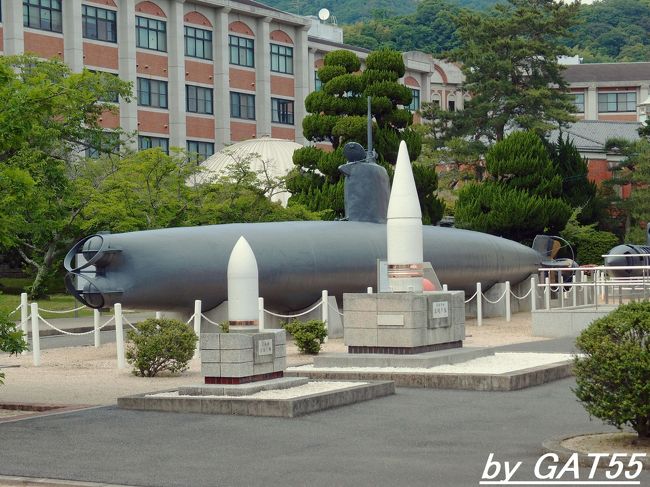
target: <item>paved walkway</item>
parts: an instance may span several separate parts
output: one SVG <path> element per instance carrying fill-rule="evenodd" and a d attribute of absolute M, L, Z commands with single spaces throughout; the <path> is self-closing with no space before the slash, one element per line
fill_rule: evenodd
<path fill-rule="evenodd" d="M 533 467 L 542 452 L 541 444 L 545 439 L 577 433 L 612 430 L 596 421 L 591 422 L 571 392 L 572 380 L 563 381 L 512 393 L 495 393 L 437 390 L 399 389 L 394 396 L 288 420 L 284 419 L 127 411 L 109 407 L 1 424 L 0 474 L 47 477 L 144 486 L 207 486 L 277 485 L 298 486 L 477 486 L 489 454 L 502 461 L 523 462 L 514 480 L 534 480 Z M 640 485 L 649 485 L 650 479 L 646 472 Z"/>

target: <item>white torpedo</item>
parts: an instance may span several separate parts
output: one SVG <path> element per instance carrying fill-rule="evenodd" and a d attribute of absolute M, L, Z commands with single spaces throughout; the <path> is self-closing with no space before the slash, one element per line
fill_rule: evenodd
<path fill-rule="evenodd" d="M 387 213 L 387 257 L 389 286 L 392 292 L 423 292 L 423 244 L 422 215 L 406 143 L 403 140 L 400 144 Z"/>
<path fill-rule="evenodd" d="M 242 235 L 233 248 L 228 262 L 227 273 L 228 319 L 231 326 L 239 327 L 243 326 L 254 327 L 259 326 L 258 319 L 258 305 L 259 289 L 258 266 L 255 256 L 247 240 Z"/>

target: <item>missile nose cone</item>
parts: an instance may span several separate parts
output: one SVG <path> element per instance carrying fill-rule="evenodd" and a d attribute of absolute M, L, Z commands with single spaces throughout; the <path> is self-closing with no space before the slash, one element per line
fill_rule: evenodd
<path fill-rule="evenodd" d="M 249 244 L 245 238 L 241 236 L 233 248 L 229 257 L 227 273 L 229 279 L 234 278 L 258 278 L 258 268 L 255 256 Z"/>
<path fill-rule="evenodd" d="M 390 197 L 387 214 L 387 219 L 396 218 L 416 218 L 421 219 L 422 215 L 417 194 L 417 192 L 407 147 L 405 142 L 401 140 L 399 148 Z"/>

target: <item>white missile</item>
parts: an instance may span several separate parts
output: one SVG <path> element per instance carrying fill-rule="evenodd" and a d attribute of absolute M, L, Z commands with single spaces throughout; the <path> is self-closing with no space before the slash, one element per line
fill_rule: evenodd
<path fill-rule="evenodd" d="M 403 140 L 400 144 L 387 213 L 387 257 L 389 286 L 392 292 L 423 292 L 423 247 L 422 216 L 406 143 Z"/>
<path fill-rule="evenodd" d="M 233 248 L 229 258 L 227 270 L 228 318 L 230 326 L 240 327 L 242 326 L 259 327 L 258 314 L 258 304 L 259 290 L 258 267 L 255 256 L 247 240 L 242 235 Z"/>

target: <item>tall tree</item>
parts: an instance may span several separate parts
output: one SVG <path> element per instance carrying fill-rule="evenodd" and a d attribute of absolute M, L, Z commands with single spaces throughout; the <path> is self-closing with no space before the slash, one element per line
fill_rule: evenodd
<path fill-rule="evenodd" d="M 571 207 L 561 198 L 562 178 L 558 174 L 541 139 L 534 132 L 515 132 L 490 148 L 486 155 L 486 167 L 490 177 L 481 184 L 472 184 L 464 187 L 460 192 L 455 211 L 456 223 L 459 227 L 485 232 L 530 244 L 535 235 L 548 232 L 555 233 L 563 229 L 571 214 Z"/>
<path fill-rule="evenodd" d="M 52 271 L 53 264 L 70 241 L 78 236 L 80 211 L 87 204 L 89 191 L 104 176 L 94 172 L 92 181 L 79 177 L 83 163 L 83 151 L 90 146 L 111 152 L 119 147 L 119 135 L 106 135 L 98 120 L 105 111 L 115 109 L 113 104 L 103 102 L 117 95 L 129 100 L 131 86 L 112 75 L 90 72 L 72 73 L 66 65 L 56 60 L 44 60 L 31 56 L 12 57 L 0 57 L 0 187 L 2 191 L 0 212 L 3 216 L 0 226 L 0 246 L 4 249 L 17 249 L 35 273 L 31 294 L 37 296 L 42 293 L 44 280 Z"/>
<path fill-rule="evenodd" d="M 557 57 L 569 52 L 561 42 L 569 33 L 568 29 L 574 24 L 579 4 L 547 0 L 508 0 L 508 4 L 498 4 L 487 14 L 464 10 L 457 17 L 460 46 L 449 54 L 449 60 L 461 63 L 463 72 L 466 78 L 464 89 L 472 96 L 462 111 L 452 116 L 450 135 L 468 135 L 493 141 L 503 141 L 507 128 L 522 128 L 540 133 L 574 120 L 572 114 L 574 107 L 566 93 L 567 85 L 563 78 Z"/>
<path fill-rule="evenodd" d="M 287 178 L 287 187 L 292 194 L 289 204 L 302 203 L 313 211 L 329 211 L 332 218 L 344 217 L 343 186 L 343 177 L 337 168 L 346 161 L 342 153 L 343 144 L 353 141 L 366 146 L 367 130 L 367 97 L 371 96 L 371 110 L 374 120 L 373 137 L 379 160 L 390 171 L 390 165 L 395 163 L 400 140 L 406 140 L 412 161 L 418 158 L 421 148 L 420 135 L 410 129 L 412 122 L 412 113 L 404 107 L 411 103 L 411 90 L 397 81 L 406 71 L 400 52 L 389 50 L 379 50 L 368 55 L 364 72 L 360 72 L 360 62 L 356 55 L 348 51 L 333 51 L 326 55 L 324 65 L 317 73 L 323 84 L 323 90 L 311 93 L 305 100 L 305 106 L 309 113 L 303 121 L 303 134 L 314 143 L 323 142 L 330 143 L 333 151 L 326 151 L 316 147 L 306 147 L 295 151 L 293 160 L 296 167 Z M 442 204 L 436 199 L 437 177 L 432 169 L 414 164 L 414 174 L 419 191 L 424 220 L 428 223 L 437 222 L 442 215 Z"/>
<path fill-rule="evenodd" d="M 576 218 L 579 223 L 584 225 L 598 222 L 604 207 L 604 202 L 598 197 L 596 184 L 588 178 L 588 168 L 587 161 L 582 156 L 573 142 L 568 137 L 564 138 L 561 133 L 557 142 L 549 147 L 552 159 L 558 173 L 562 178 L 562 198 L 573 208 L 581 208 Z"/>

